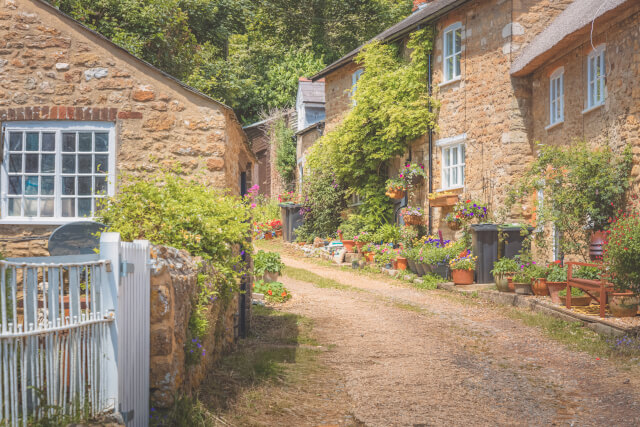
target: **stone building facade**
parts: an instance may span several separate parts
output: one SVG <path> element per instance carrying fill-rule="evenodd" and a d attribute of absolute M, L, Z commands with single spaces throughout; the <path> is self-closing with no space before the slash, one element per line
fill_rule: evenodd
<path fill-rule="evenodd" d="M 46 255 L 46 237 L 55 226 L 95 214 L 95 201 L 102 194 L 115 195 L 119 175 L 124 174 L 141 175 L 180 163 L 185 174 L 199 177 L 211 186 L 239 194 L 250 182 L 254 158 L 245 135 L 233 111 L 228 107 L 200 93 L 144 62 L 40 0 L 0 0 L 0 121 L 5 142 L 2 160 L 0 226 L 0 252 L 9 256 Z"/>

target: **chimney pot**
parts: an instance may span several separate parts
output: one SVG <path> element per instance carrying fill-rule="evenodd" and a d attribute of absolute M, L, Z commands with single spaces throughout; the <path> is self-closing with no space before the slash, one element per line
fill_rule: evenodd
<path fill-rule="evenodd" d="M 413 0 L 413 7 L 412 11 L 414 12 L 425 6 L 425 5 L 431 1 L 432 0 Z"/>

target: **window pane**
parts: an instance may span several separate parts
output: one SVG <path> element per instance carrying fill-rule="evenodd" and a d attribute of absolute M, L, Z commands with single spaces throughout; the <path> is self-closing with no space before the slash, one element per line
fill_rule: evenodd
<path fill-rule="evenodd" d="M 40 202 L 40 216 L 43 217 L 53 217 L 54 215 L 54 199 L 52 198 L 48 198 L 46 199 L 41 199 Z"/>
<path fill-rule="evenodd" d="M 86 177 L 78 177 L 78 195 L 91 195 L 92 193 L 92 179 L 91 175 Z"/>
<path fill-rule="evenodd" d="M 465 159 L 466 159 L 465 149 L 465 145 L 464 144 L 460 146 L 460 163 L 466 163 Z"/>
<path fill-rule="evenodd" d="M 107 190 L 107 178 L 105 177 L 99 177 L 97 176 L 93 179 L 95 179 L 95 194 L 106 194 Z"/>
<path fill-rule="evenodd" d="M 39 172 L 39 155 L 37 154 L 26 154 L 25 157 L 25 172 L 28 173 L 35 173 Z"/>
<path fill-rule="evenodd" d="M 450 166 L 450 151 L 449 149 L 445 149 L 443 150 L 444 158 L 444 166 Z"/>
<path fill-rule="evenodd" d="M 98 152 L 108 152 L 108 133 L 96 133 L 95 136 L 95 151 Z M 358 77 L 356 78 L 359 78 L 359 74 Z"/>
<path fill-rule="evenodd" d="M 109 165 L 108 164 L 108 155 L 95 155 L 95 172 L 98 173 L 107 173 Z"/>
<path fill-rule="evenodd" d="M 450 57 L 446 59 L 446 79 L 447 81 L 453 79 L 453 62 L 454 58 L 452 57 Z"/>
<path fill-rule="evenodd" d="M 65 152 L 75 152 L 76 150 L 76 134 L 74 133 L 66 133 L 64 134 L 63 135 L 63 144 L 62 151 Z"/>
<path fill-rule="evenodd" d="M 20 176 L 10 176 L 9 179 L 9 194 L 16 195 L 22 195 L 22 177 Z"/>
<path fill-rule="evenodd" d="M 80 198 L 82 199 L 78 199 L 78 216 L 81 217 L 86 217 L 91 216 L 92 206 L 92 199 L 90 198 Z"/>
<path fill-rule="evenodd" d="M 452 47 L 453 41 L 453 31 L 450 31 L 445 34 L 445 43 L 444 52 L 445 56 L 449 56 L 452 55 L 453 51 Z"/>
<path fill-rule="evenodd" d="M 92 134 L 90 133 L 80 133 L 79 136 L 79 147 L 78 151 L 83 152 L 88 152 L 92 151 Z"/>
<path fill-rule="evenodd" d="M 73 198 L 63 198 L 62 201 L 62 216 L 65 217 L 75 217 L 75 199 Z"/>
<path fill-rule="evenodd" d="M 78 173 L 91 173 L 92 171 L 92 155 L 78 155 Z"/>
<path fill-rule="evenodd" d="M 457 186 L 458 184 L 458 169 L 459 168 L 455 167 L 451 169 L 451 186 Z"/>
<path fill-rule="evenodd" d="M 52 152 L 55 151 L 55 134 L 53 133 L 43 133 L 42 136 L 42 151 Z"/>
<path fill-rule="evenodd" d="M 26 134 L 26 151 L 39 151 L 39 133 L 31 133 L 31 132 Z"/>
<path fill-rule="evenodd" d="M 54 193 L 54 187 L 55 177 L 53 176 L 41 176 L 41 190 L 40 194 L 43 195 L 53 195 Z"/>
<path fill-rule="evenodd" d="M 25 198 L 25 209 L 24 216 L 29 217 L 35 217 L 37 216 L 38 204 L 38 199 L 36 198 Z"/>
<path fill-rule="evenodd" d="M 457 165 L 458 163 L 458 149 L 457 147 L 453 147 L 452 149 L 451 147 L 452 156 L 451 154 L 452 159 L 451 164 L 453 165 Z"/>
<path fill-rule="evenodd" d="M 22 149 L 22 133 L 20 132 L 11 132 L 10 135 L 10 151 L 21 151 Z"/>
<path fill-rule="evenodd" d="M 62 164 L 62 172 L 65 173 L 76 173 L 76 164 L 75 166 L 76 156 L 74 155 L 63 155 Z"/>
<path fill-rule="evenodd" d="M 21 199 L 11 198 L 9 200 L 9 204 L 8 208 L 9 212 L 8 215 L 11 216 L 21 216 Z"/>
<path fill-rule="evenodd" d="M 444 188 L 449 188 L 450 186 L 450 171 L 448 168 L 444 173 Z"/>
<path fill-rule="evenodd" d="M 25 177 L 25 194 L 28 195 L 38 195 L 39 182 L 38 177 L 39 176 L 29 176 Z"/>
<path fill-rule="evenodd" d="M 461 75 L 460 66 L 461 55 L 459 54 L 458 53 L 455 57 L 454 65 L 455 63 L 454 75 L 455 77 L 459 77 Z"/>
<path fill-rule="evenodd" d="M 75 177 L 63 177 L 62 180 L 62 194 L 65 195 L 75 195 Z"/>
<path fill-rule="evenodd" d="M 41 155 L 41 167 L 40 171 L 43 173 L 54 173 L 55 171 L 55 154 L 45 154 Z"/>
<path fill-rule="evenodd" d="M 22 171 L 22 154 L 10 154 L 9 157 L 9 172 L 12 173 L 21 173 Z"/>

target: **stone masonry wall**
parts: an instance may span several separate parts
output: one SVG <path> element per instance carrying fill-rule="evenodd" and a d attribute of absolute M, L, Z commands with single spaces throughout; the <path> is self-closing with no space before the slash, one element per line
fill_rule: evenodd
<path fill-rule="evenodd" d="M 632 174 L 636 192 L 640 187 L 640 166 L 638 159 L 640 152 L 640 26 L 640 5 L 636 5 L 625 16 L 608 23 L 595 26 L 593 45 L 597 46 L 601 43 L 606 43 L 605 59 L 606 65 L 606 93 L 605 104 L 601 107 L 586 113 L 581 112 L 586 109 L 587 85 L 587 56 L 593 50 L 588 36 L 578 41 L 572 49 L 565 49 L 560 56 L 535 72 L 532 79 L 533 91 L 533 140 L 549 145 L 560 145 L 583 139 L 594 145 L 608 145 L 619 153 L 627 144 L 632 146 L 635 159 Z M 549 122 L 549 77 L 559 67 L 564 67 L 564 122 L 547 129 Z"/>
<path fill-rule="evenodd" d="M 326 122 L 325 132 L 331 132 L 340 123 L 346 114 L 351 109 L 352 103 L 350 93 L 352 86 L 352 74 L 362 67 L 352 62 L 345 65 L 326 76 L 325 87 L 325 94 L 326 101 L 325 106 Z"/>
<path fill-rule="evenodd" d="M 0 0 L 0 123 L 10 121 L 90 121 L 111 122 L 115 124 L 117 173 L 144 174 L 179 162 L 187 175 L 205 174 L 203 179 L 211 186 L 239 194 L 239 175 L 253 161 L 245 136 L 232 110 L 221 104 L 186 89 L 177 82 L 56 12 L 53 8 L 36 0 Z M 15 244 L 15 254 L 6 241 L 1 242 L 0 250 L 9 251 L 8 255 L 43 255 L 45 241 Z M 5 240 L 22 238 L 36 232 L 30 227 L 2 225 L 0 233 Z"/>
<path fill-rule="evenodd" d="M 170 408 L 173 404 L 176 395 L 190 394 L 197 390 L 214 362 L 235 343 L 235 317 L 238 306 L 238 295 L 226 303 L 220 298 L 210 305 L 208 317 L 210 324 L 210 332 L 201 345 L 204 354 L 199 364 L 187 367 L 185 363 L 185 348 L 189 318 L 193 309 L 192 302 L 197 293 L 198 259 L 192 258 L 187 252 L 163 246 L 153 246 L 152 253 L 155 268 L 151 278 L 151 299 L 150 370 L 151 406 L 155 408 Z"/>

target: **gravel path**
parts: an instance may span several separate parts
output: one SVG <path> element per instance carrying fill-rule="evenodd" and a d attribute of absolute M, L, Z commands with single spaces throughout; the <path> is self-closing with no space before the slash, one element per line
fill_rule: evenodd
<path fill-rule="evenodd" d="M 486 304 L 460 301 L 443 291 L 422 291 L 319 265 L 283 254 L 283 261 L 289 266 L 301 268 L 365 291 L 359 292 L 314 287 L 309 283 L 284 277 L 283 281 L 295 296 L 280 309 L 314 319 L 314 331 L 320 341 L 332 349 L 325 354 L 326 362 L 335 372 L 339 372 L 350 400 L 350 411 L 358 421 L 370 426 L 435 425 L 640 425 L 640 378 L 635 371 L 626 371 L 607 361 L 574 351 L 546 337 L 539 331 L 501 314 L 500 309 Z M 318 405 L 331 405 L 329 400 Z M 344 424 L 341 419 L 332 424 Z"/>

